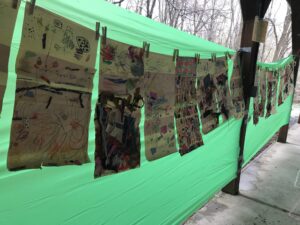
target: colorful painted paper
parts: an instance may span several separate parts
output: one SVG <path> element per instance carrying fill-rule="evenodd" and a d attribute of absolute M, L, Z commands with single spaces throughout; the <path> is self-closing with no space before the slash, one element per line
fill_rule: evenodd
<path fill-rule="evenodd" d="M 4 95 L 6 87 L 8 72 L 8 64 L 10 52 L 10 48 L 16 19 L 19 6 L 19 2 L 17 3 L 16 8 L 13 8 L 13 0 L 1 0 L 0 3 L 0 50 L 1 54 L 0 59 L 0 114 L 1 114 Z"/>
<path fill-rule="evenodd" d="M 170 56 L 166 56 L 154 53 L 150 53 L 149 57 L 145 59 L 145 76 L 144 80 L 145 104 L 145 123 L 144 127 L 145 143 L 145 155 L 149 161 L 161 158 L 177 151 L 176 148 L 176 143 L 174 127 L 174 117 L 175 95 L 175 64 Z"/>
<path fill-rule="evenodd" d="M 217 58 L 214 64 L 215 69 L 214 74 L 214 81 L 213 79 L 216 89 L 216 103 L 217 101 L 216 109 L 215 113 L 221 115 L 222 117 L 222 121 L 224 122 L 229 119 L 230 103 L 230 95 L 228 83 L 228 69 L 227 62 L 226 58 Z"/>
<path fill-rule="evenodd" d="M 293 93 L 294 89 L 294 62 L 287 65 L 286 66 L 282 71 L 281 69 L 280 78 L 280 86 L 278 103 L 279 105 L 283 103 L 287 98 L 287 97 Z"/>
<path fill-rule="evenodd" d="M 266 75 L 267 79 L 267 100 L 266 113 L 265 117 L 267 118 L 273 114 L 277 113 L 276 112 L 277 100 L 277 92 L 278 80 L 278 76 L 279 76 L 277 71 L 267 71 Z"/>
<path fill-rule="evenodd" d="M 175 115 L 179 146 L 179 151 L 181 155 L 186 154 L 203 145 L 202 136 L 200 132 L 200 123 L 198 114 L 197 101 L 197 90 L 196 86 L 197 80 L 196 74 L 197 66 L 195 58 L 187 57 L 178 57 L 176 64 L 176 88 L 175 111 Z"/>
<path fill-rule="evenodd" d="M 256 72 L 256 76 L 255 81 L 257 89 L 257 94 L 253 101 L 254 105 L 253 118 L 253 122 L 254 124 L 258 124 L 259 120 L 259 117 L 264 117 L 265 113 L 266 101 L 266 93 L 267 95 L 266 88 L 266 72 L 264 69 L 258 68 Z"/>
<path fill-rule="evenodd" d="M 17 78 L 17 86 L 9 152 L 7 165 L 10 170 L 16 170 L 30 168 L 38 168 L 42 166 L 56 166 L 74 164 L 82 164 L 90 161 L 87 154 L 88 140 L 88 131 L 91 109 L 91 95 L 97 47 L 98 43 L 95 39 L 95 33 L 91 30 L 41 8 L 36 6 L 32 15 L 28 13 L 31 5 L 27 2 L 21 44 L 16 64 Z"/>
<path fill-rule="evenodd" d="M 218 109 L 217 97 L 216 92 L 217 92 L 217 88 L 214 81 L 214 73 L 216 72 L 215 67 L 211 60 L 201 60 L 197 68 L 197 93 L 199 101 L 199 106 L 201 115 L 201 119 L 202 131 L 205 135 L 217 127 L 219 123 L 219 114 L 217 113 Z"/>
<path fill-rule="evenodd" d="M 232 75 L 230 81 L 230 87 L 231 103 L 231 107 L 230 114 L 234 116 L 236 119 L 240 119 L 244 117 L 245 111 L 245 104 L 243 96 L 243 88 L 242 79 L 240 71 L 240 68 L 239 55 L 235 55 L 234 59 L 233 60 L 234 63 Z"/>
<path fill-rule="evenodd" d="M 197 74 L 198 78 L 197 85 L 199 104 L 201 115 L 202 132 L 206 134 L 216 128 L 220 124 L 219 118 L 221 114 L 223 123 L 229 118 L 230 106 L 230 95 L 228 83 L 227 60 L 224 58 L 219 58 L 214 61 L 210 60 L 201 60 L 197 68 Z"/>
<path fill-rule="evenodd" d="M 95 165 L 94 177 L 98 177 L 127 170 L 136 168 L 140 166 L 140 135 L 139 126 L 141 114 L 141 109 L 144 105 L 144 99 L 142 91 L 144 75 L 144 63 L 143 50 L 139 48 L 108 39 L 101 47 L 101 67 L 99 85 L 99 96 L 96 108 L 95 120 L 96 136 Z"/>

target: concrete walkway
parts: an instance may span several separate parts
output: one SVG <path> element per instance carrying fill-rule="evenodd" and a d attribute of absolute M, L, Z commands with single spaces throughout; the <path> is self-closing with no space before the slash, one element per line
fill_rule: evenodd
<path fill-rule="evenodd" d="M 300 125 L 296 124 L 290 128 L 287 144 L 275 143 L 268 148 L 245 168 L 241 178 L 240 195 L 236 196 L 220 193 L 204 207 L 190 218 L 184 225 L 278 225 L 300 225 Z"/>

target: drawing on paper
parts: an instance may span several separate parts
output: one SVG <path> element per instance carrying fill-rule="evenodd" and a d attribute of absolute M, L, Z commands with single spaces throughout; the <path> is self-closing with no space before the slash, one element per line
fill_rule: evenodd
<path fill-rule="evenodd" d="M 140 135 L 139 126 L 141 114 L 141 109 L 144 105 L 144 99 L 142 91 L 144 75 L 144 63 L 143 50 L 139 48 L 108 39 L 107 38 L 106 45 L 102 45 L 101 54 L 101 67 L 99 85 L 99 94 L 95 117 L 96 138 L 95 161 L 95 165 L 94 178 L 136 168 L 140 166 Z"/>
<path fill-rule="evenodd" d="M 197 101 L 197 92 L 196 85 L 197 79 L 196 74 L 197 66 L 195 58 L 187 57 L 178 57 L 176 63 L 176 76 L 175 80 L 176 84 L 175 115 L 177 134 L 178 135 L 179 149 L 180 154 L 183 155 L 188 153 L 203 145 L 202 136 L 200 132 L 200 123 L 198 114 Z"/>
<path fill-rule="evenodd" d="M 145 122 L 144 126 L 145 144 L 145 153 L 147 160 L 155 160 L 176 152 L 176 144 L 174 124 L 175 85 L 175 64 L 170 56 L 166 56 L 158 54 L 151 53 L 149 57 L 145 59 L 144 95 L 145 97 Z"/>
<path fill-rule="evenodd" d="M 31 16 L 28 12 L 30 5 L 27 2 L 20 48 L 16 64 L 17 78 L 16 94 L 11 136 L 11 141 L 8 156 L 8 169 L 13 170 L 32 168 L 38 168 L 42 166 L 57 166 L 74 164 L 78 165 L 89 162 L 87 153 L 91 98 L 92 82 L 95 71 L 95 62 L 97 46 L 93 31 L 50 12 L 37 6 Z"/>

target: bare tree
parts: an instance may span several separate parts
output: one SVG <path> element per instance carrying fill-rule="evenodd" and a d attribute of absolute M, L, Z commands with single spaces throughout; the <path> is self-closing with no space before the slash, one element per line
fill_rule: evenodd
<path fill-rule="evenodd" d="M 242 30 L 242 22 L 241 11 L 239 5 L 239 0 L 108 0 L 125 8 L 145 16 L 173 27 L 179 29 L 208 40 L 224 45 L 233 49 L 238 49 L 240 45 L 241 34 Z M 280 5 L 277 0 L 273 0 L 266 15 L 270 23 L 268 30 L 266 43 L 262 45 L 259 57 L 260 61 L 270 61 L 279 59 L 289 54 L 291 49 L 291 27 L 290 10 L 289 7 L 285 15 L 282 15 L 282 8 L 286 2 L 282 0 Z M 284 21 L 277 18 L 285 16 Z"/>

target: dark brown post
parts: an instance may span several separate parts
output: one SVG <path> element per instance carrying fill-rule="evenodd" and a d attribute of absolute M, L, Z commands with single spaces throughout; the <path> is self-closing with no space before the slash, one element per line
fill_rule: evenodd
<path fill-rule="evenodd" d="M 299 15 L 300 9 L 300 1 L 298 0 L 287 0 L 290 5 L 292 14 L 291 16 L 292 18 L 292 52 L 293 54 L 296 58 L 296 63 L 294 71 L 294 85 L 296 88 L 297 81 L 297 77 L 299 65 L 300 44 L 300 13 Z M 285 143 L 287 139 L 288 133 L 289 124 L 287 124 L 280 128 L 278 139 L 278 142 Z M 300 123 L 300 117 L 299 115 L 298 123 Z"/>
<path fill-rule="evenodd" d="M 241 43 L 241 49 L 246 48 L 251 48 L 251 53 L 242 52 L 241 63 L 242 75 L 243 79 L 244 95 L 244 99 L 245 101 L 246 113 L 249 109 L 250 99 L 255 93 L 254 83 L 256 68 L 256 64 L 258 55 L 259 47 L 259 42 L 252 42 L 252 36 L 254 25 L 255 17 L 257 16 L 261 19 L 263 18 L 269 5 L 271 0 L 240 0 L 241 7 L 243 19 L 243 27 Z M 239 188 L 240 178 L 243 161 L 244 148 L 248 118 L 248 112 L 243 119 L 240 134 L 240 149 L 237 167 L 237 177 L 233 180 L 225 187 L 223 188 L 223 192 L 230 194 L 235 195 L 239 194 Z"/>

